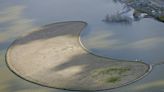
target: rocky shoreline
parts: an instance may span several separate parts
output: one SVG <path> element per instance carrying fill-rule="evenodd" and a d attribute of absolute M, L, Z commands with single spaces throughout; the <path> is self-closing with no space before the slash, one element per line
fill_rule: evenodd
<path fill-rule="evenodd" d="M 128 12 L 133 9 L 134 9 L 133 15 L 135 19 L 140 19 L 142 14 L 143 14 L 145 15 L 141 17 L 144 18 L 151 17 L 159 21 L 164 22 L 164 0 L 113 0 L 114 2 L 118 2 L 124 4 L 125 4 L 126 8 L 130 10 Z"/>

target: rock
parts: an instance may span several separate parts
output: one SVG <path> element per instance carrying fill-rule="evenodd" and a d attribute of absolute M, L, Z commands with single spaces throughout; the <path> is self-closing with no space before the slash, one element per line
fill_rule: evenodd
<path fill-rule="evenodd" d="M 164 0 L 114 0 L 116 1 L 120 1 L 118 2 L 123 3 L 129 7 L 129 6 L 136 10 L 136 11 L 140 11 L 141 13 L 145 13 L 160 21 L 164 21 L 163 17 L 164 15 Z"/>

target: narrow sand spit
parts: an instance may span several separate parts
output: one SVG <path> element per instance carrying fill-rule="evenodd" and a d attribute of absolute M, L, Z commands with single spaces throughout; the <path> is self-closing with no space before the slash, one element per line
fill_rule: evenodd
<path fill-rule="evenodd" d="M 32 82 L 38 84 L 49 87 L 64 89 L 73 90 L 100 90 L 116 88 L 133 82 L 141 78 L 148 72 L 150 68 L 147 64 L 140 62 L 135 62 L 123 61 L 113 60 L 101 57 L 99 57 L 89 53 L 82 48 L 79 42 L 79 35 L 81 31 L 87 25 L 85 22 L 77 21 L 73 21 L 71 22 L 64 22 L 51 24 L 44 26 L 40 30 L 32 32 L 20 38 L 11 44 L 6 55 L 7 64 L 12 71 L 19 76 L 24 79 Z"/>

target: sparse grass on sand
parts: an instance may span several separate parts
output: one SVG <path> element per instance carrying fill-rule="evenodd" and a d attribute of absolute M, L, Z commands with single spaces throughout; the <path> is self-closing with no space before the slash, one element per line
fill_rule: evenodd
<path fill-rule="evenodd" d="M 103 78 L 102 78 L 104 82 L 109 83 L 115 83 L 119 81 L 121 81 L 122 75 L 129 71 L 130 71 L 130 67 L 106 67 L 108 68 L 104 68 L 96 70 L 93 74 L 93 77 L 105 77 Z"/>
<path fill-rule="evenodd" d="M 107 78 L 105 82 L 111 83 L 115 83 L 121 80 L 121 77 L 117 76 L 113 77 L 111 77 Z"/>
<path fill-rule="evenodd" d="M 100 75 L 111 74 L 116 73 L 120 75 L 130 70 L 130 68 L 128 67 L 115 67 L 113 68 L 110 67 L 106 68 L 100 69 L 96 71 L 96 75 Z"/>

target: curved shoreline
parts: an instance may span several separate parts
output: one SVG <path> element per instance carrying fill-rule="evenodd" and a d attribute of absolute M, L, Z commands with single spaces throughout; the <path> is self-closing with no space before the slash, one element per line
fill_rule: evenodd
<path fill-rule="evenodd" d="M 75 91 L 83 91 L 87 90 L 94 91 L 98 91 L 112 89 L 127 85 L 136 81 L 142 78 L 146 75 L 151 71 L 151 66 L 142 62 L 136 62 L 115 60 L 101 57 L 91 54 L 84 50 L 80 45 L 78 38 L 81 31 L 86 25 L 87 23 L 79 21 L 73 21 L 71 22 L 64 22 L 56 23 L 45 26 L 42 30 L 36 31 L 33 33 L 31 33 L 25 37 L 18 39 L 12 43 L 10 47 L 8 48 L 6 56 L 6 62 L 10 70 L 20 77 L 24 79 L 33 83 L 48 87 L 68 90 Z M 127 75 L 125 79 L 130 76 L 136 77 L 128 80 L 124 80 L 116 85 L 111 83 L 105 83 L 101 82 L 102 79 L 96 78 L 92 78 L 91 76 L 93 71 L 99 70 L 100 69 L 104 69 L 104 67 L 108 68 L 109 66 L 120 67 L 127 67 L 131 66 L 132 67 L 130 71 L 129 71 L 124 74 L 131 74 L 132 72 L 136 72 L 136 73 L 140 72 L 137 76 L 137 73 L 135 76 L 131 75 Z M 42 53 L 42 55 L 37 57 L 42 58 L 43 54 L 48 58 L 43 59 L 35 58 L 39 53 Z M 135 66 L 142 66 L 140 67 L 145 70 L 142 71 L 137 71 L 138 67 Z M 50 55 L 54 55 L 58 56 L 57 58 L 53 57 L 49 57 Z M 107 75 L 110 76 L 109 74 L 102 75 L 103 78 L 106 78 Z M 66 83 L 60 83 L 62 82 L 57 80 L 59 79 Z M 68 80 L 70 78 L 74 77 L 76 78 Z M 62 52 L 63 51 L 61 50 L 66 50 L 66 52 Z M 42 62 L 48 65 L 45 65 L 40 62 Z M 67 33 L 67 32 L 65 34 L 65 31 L 70 31 Z M 63 54 L 64 55 L 66 59 L 63 58 Z M 61 58 L 61 62 L 56 62 L 59 60 L 60 61 Z M 94 84 L 95 82 L 101 84 Z M 54 69 L 52 72 L 51 68 L 53 68 Z M 39 46 L 36 49 L 35 46 Z M 56 50 L 54 50 L 50 48 L 54 48 Z M 71 31 L 73 33 L 69 34 Z M 39 62 L 35 60 L 40 60 Z M 94 80 L 100 80 L 100 81 L 96 81 Z M 89 85 L 91 87 L 86 87 Z M 102 88 L 102 85 L 106 85 L 104 86 Z M 44 30 L 48 30 L 49 31 L 44 31 Z M 46 37 L 46 36 L 50 36 L 51 37 Z M 59 53 L 55 53 L 53 52 L 58 52 Z M 35 57 L 33 55 L 37 55 Z M 48 62 L 44 62 L 46 60 Z M 80 78 L 80 82 L 79 80 L 78 78 Z M 56 64 L 55 69 L 54 67 Z M 68 73 L 69 71 L 69 74 L 65 74 Z M 53 30 L 51 29 L 54 28 Z M 56 34 L 51 34 L 54 33 Z M 111 86 L 114 85 L 116 86 Z"/>

